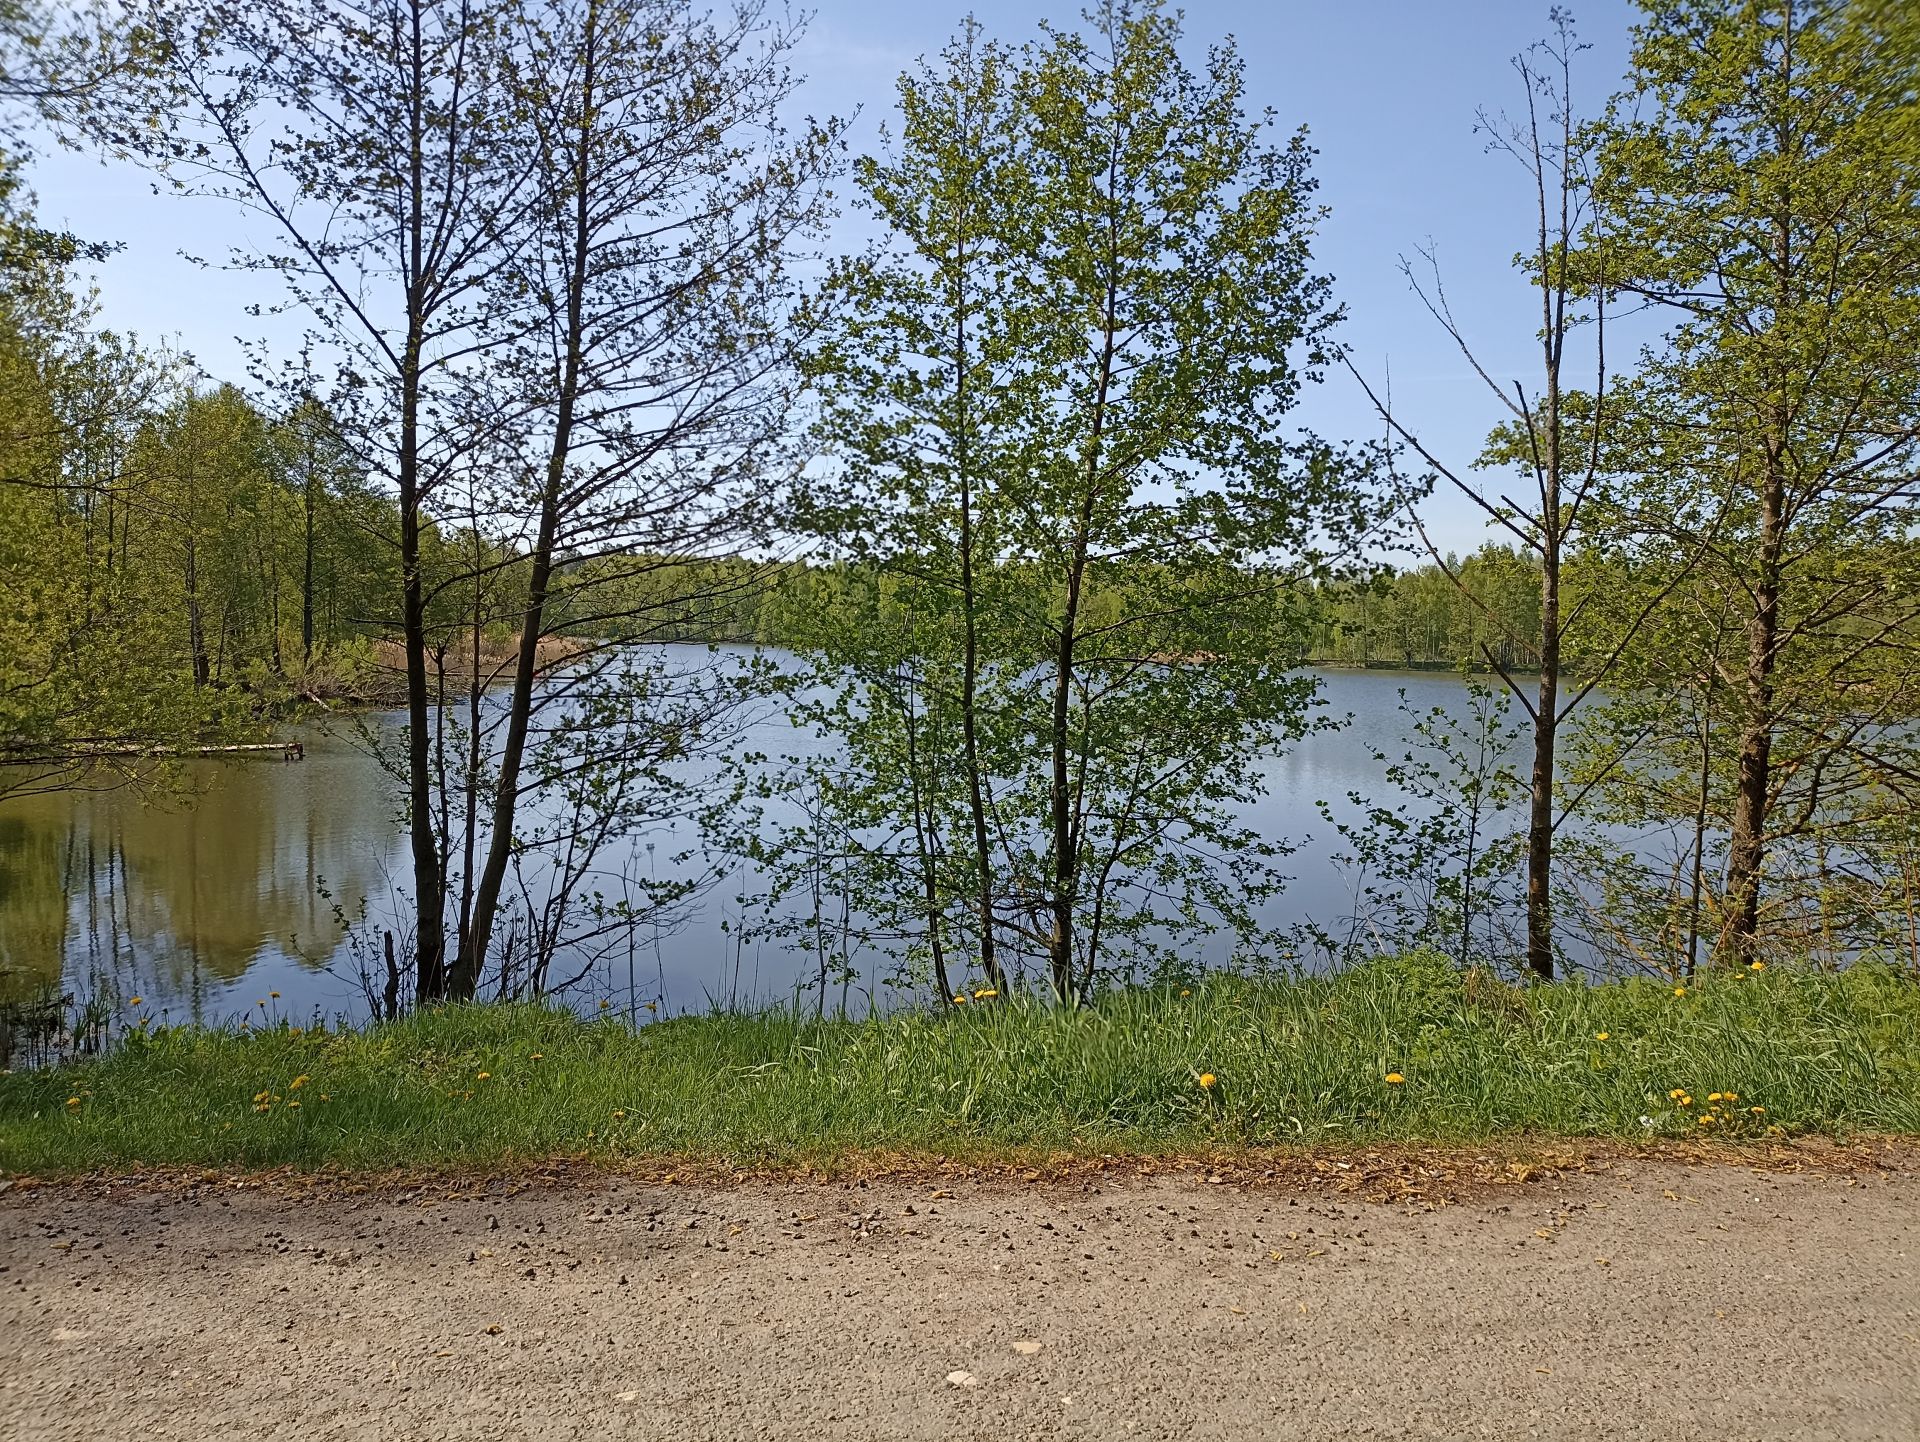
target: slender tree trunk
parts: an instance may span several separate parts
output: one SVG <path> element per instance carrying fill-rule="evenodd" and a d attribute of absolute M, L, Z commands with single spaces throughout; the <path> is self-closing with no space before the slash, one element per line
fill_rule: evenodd
<path fill-rule="evenodd" d="M 1078 636 L 1078 619 L 1102 466 L 1106 412 L 1117 350 L 1117 296 L 1113 274 L 1119 263 L 1116 216 L 1108 214 L 1108 270 L 1102 318 L 1103 337 L 1091 425 L 1084 464 L 1083 492 L 1072 539 L 1064 608 L 1060 624 L 1053 689 L 1050 803 L 1053 859 L 1052 925 L 1048 940 L 1050 978 L 1058 1001 L 1071 1002 L 1076 998 L 1073 969 L 1073 920 L 1079 882 L 1079 834 L 1069 758 L 1069 728 Z M 1117 158 L 1109 159 L 1108 193 L 1118 194 Z M 1091 983 L 1096 960 L 1089 956 L 1088 972 Z"/>
<path fill-rule="evenodd" d="M 316 513 L 316 468 L 310 445 L 307 457 L 307 471 L 303 490 L 302 641 L 304 662 L 310 665 L 314 647 L 314 568 Z"/>
<path fill-rule="evenodd" d="M 1719 948 L 1730 961 L 1743 964 L 1756 958 L 1762 873 L 1765 857 L 1765 832 L 1770 799 L 1771 749 L 1774 728 L 1773 677 L 1777 646 L 1784 501 L 1784 463 L 1770 446 L 1762 502 L 1758 551 L 1759 576 L 1753 592 L 1754 603 L 1746 623 L 1745 714 L 1740 738 L 1728 860 L 1728 908 Z"/>
<path fill-rule="evenodd" d="M 1552 546 L 1542 574 L 1542 648 L 1530 788 L 1527 854 L 1527 962 L 1529 970 L 1541 980 L 1550 980 L 1555 972 L 1551 894 L 1553 856 L 1555 755 L 1558 725 L 1560 648 L 1558 549 Z"/>
<path fill-rule="evenodd" d="M 967 381 L 968 363 L 965 294 L 966 255 L 963 247 L 956 259 L 963 299 L 956 309 L 956 467 L 959 483 L 959 555 L 963 625 L 963 652 L 961 686 L 961 717 L 975 858 L 977 919 L 982 970 L 991 988 L 1006 994 L 996 954 L 993 872 L 983 776 L 978 741 L 978 600 L 975 577 L 973 494 L 968 442 Z"/>
<path fill-rule="evenodd" d="M 1745 715 L 1740 742 L 1728 861 L 1728 908 L 1719 950 L 1735 964 L 1753 961 L 1757 956 L 1761 885 L 1770 794 L 1772 741 L 1775 723 L 1773 681 L 1779 638 L 1779 604 L 1786 537 L 1786 476 L 1789 416 L 1777 386 L 1767 414 L 1753 605 L 1746 624 Z M 1775 315 L 1791 315 L 1795 299 L 1790 215 L 1784 198 L 1773 222 Z M 1783 123 L 1777 134 L 1779 155 L 1790 159 L 1794 154 L 1793 131 Z M 1780 67 L 1783 84 L 1792 81 L 1792 47 L 1790 42 L 1782 48 Z M 1790 32 L 1794 20 L 1790 6 L 1786 19 Z"/>
<path fill-rule="evenodd" d="M 199 591 L 197 545 L 189 518 L 184 563 L 185 606 L 187 614 L 192 670 L 195 688 L 202 688 L 210 684 L 211 672 L 206 643 L 203 605 Z"/>
<path fill-rule="evenodd" d="M 415 898 L 415 984 L 420 1001 L 438 1001 L 446 995 L 444 859 L 433 818 L 433 766 L 427 660 L 426 611 L 421 542 L 423 497 L 419 461 L 428 220 L 425 208 L 425 43 L 419 6 L 410 9 L 409 169 L 406 224 L 406 334 L 398 376 L 401 398 L 398 473 L 402 586 L 402 637 L 406 675 L 408 726 L 409 831 Z"/>
<path fill-rule="evenodd" d="M 454 995 L 470 997 L 484 963 L 512 849 L 538 662 L 538 648 L 544 632 L 561 505 L 581 383 L 584 308 L 593 231 L 590 192 L 596 89 L 595 73 L 597 28 L 590 16 L 582 50 L 582 110 L 570 160 L 572 173 L 571 250 L 566 297 L 565 348 L 554 429 L 548 452 L 537 533 L 529 560 L 528 588 L 490 823 L 489 845 L 473 900 L 472 921 L 453 967 Z"/>

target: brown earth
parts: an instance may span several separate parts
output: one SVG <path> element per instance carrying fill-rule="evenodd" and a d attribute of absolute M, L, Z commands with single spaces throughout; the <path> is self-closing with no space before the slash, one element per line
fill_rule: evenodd
<path fill-rule="evenodd" d="M 1040 1182 L 927 1178 L 688 1185 L 605 1177 L 421 1184 L 369 1193 L 337 1183 L 20 1187 L 0 1199 L 0 1437 L 24 1439 L 792 1439 L 1325 1438 L 1890 1439 L 1920 1439 L 1920 1177 L 1910 1154 L 1865 1167 L 1838 1155 L 1796 1172 L 1641 1156 L 1467 1189 L 1452 1200 L 1369 1202 L 1324 1180 L 1091 1175 Z"/>

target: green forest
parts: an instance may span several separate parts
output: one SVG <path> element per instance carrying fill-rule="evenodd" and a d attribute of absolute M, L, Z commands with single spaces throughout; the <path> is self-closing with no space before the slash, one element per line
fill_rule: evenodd
<path fill-rule="evenodd" d="M 1405 325 L 1437 328 L 1486 383 L 1483 447 L 1447 454 L 1342 338 L 1343 297 L 1317 257 L 1316 150 L 1250 105 L 1247 55 L 1157 0 L 1101 0 L 1081 20 L 998 36 L 970 18 L 898 80 L 881 149 L 853 155 L 845 119 L 804 119 L 803 19 L 756 0 L 710 13 L 670 0 L 197 0 L 6 7 L 0 238 L 0 796 L 174 786 L 181 760 L 384 708 L 405 724 L 368 738 L 406 831 L 405 921 L 364 959 L 373 1012 L 559 988 L 571 965 L 751 864 L 826 996 L 852 945 L 890 947 L 917 994 L 955 1003 L 1027 990 L 1082 1005 L 1113 983 L 1184 976 L 1209 937 L 1246 969 L 1417 948 L 1535 980 L 1587 969 L 1674 978 L 1781 963 L 1920 965 L 1920 19 L 1896 0 L 1815 0 L 1791 7 L 1641 0 L 1626 75 L 1591 75 L 1571 20 L 1556 11 L 1483 126 L 1488 148 L 1526 179 L 1506 227 L 1531 315 L 1501 350 L 1531 357 L 1518 377 L 1485 365 L 1430 256 L 1408 264 Z M 45 146 L 79 147 L 248 224 L 232 256 L 303 336 L 226 379 L 116 329 L 90 288 L 109 241 L 42 228 L 24 175 Z M 1290 842 L 1244 823 L 1267 758 L 1323 730 L 1314 666 L 1461 671 L 1464 710 L 1413 716 L 1360 820 L 1333 827 L 1362 915 L 1276 937 L 1259 911 L 1286 883 Z M 668 821 L 697 829 L 674 879 L 605 890 L 605 858 Z M 1305 397 L 1336 385 L 1367 396 L 1378 423 L 1369 437 L 1318 436 L 1299 423 Z M 794 758 L 750 755 L 739 738 L 754 706 L 832 742 Z M 1427 529 L 1438 504 L 1484 523 L 1483 546 L 1444 550 Z M 663 640 L 759 647 L 750 665 L 689 662 Z M 829 221 L 846 210 L 876 239 L 836 250 Z"/>

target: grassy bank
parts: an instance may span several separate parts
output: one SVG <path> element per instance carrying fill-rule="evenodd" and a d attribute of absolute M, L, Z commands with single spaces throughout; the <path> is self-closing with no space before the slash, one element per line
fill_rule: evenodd
<path fill-rule="evenodd" d="M 1655 982 L 1510 988 L 1409 957 L 1326 978 L 1127 991 L 1079 1013 L 985 1002 L 880 1020 L 817 1023 L 782 1013 L 671 1019 L 638 1030 L 543 1009 L 470 1007 L 433 1012 L 364 1033 L 171 1031 L 136 1040 L 108 1059 L 51 1072 L 0 1075 L 0 1168 L 43 1176 L 142 1165 L 268 1166 L 494 1165 L 547 1157 L 677 1156 L 727 1164 L 828 1160 L 860 1148 L 971 1157 L 1014 1150 L 1132 1152 L 1308 1143 L 1466 1141 L 1512 1134 L 1624 1137 L 1920 1131 L 1920 984 L 1873 967 L 1835 976 L 1777 969 L 1708 978 L 1682 992 Z"/>

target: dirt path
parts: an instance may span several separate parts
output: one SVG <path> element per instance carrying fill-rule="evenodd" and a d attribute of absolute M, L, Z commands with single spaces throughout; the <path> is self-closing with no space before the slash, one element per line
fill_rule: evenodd
<path fill-rule="evenodd" d="M 772 1185 L 708 1189 L 611 1181 L 475 1195 L 289 1196 L 227 1187 L 120 1199 L 62 1189 L 0 1196 L 0 1437 L 11 1439 L 559 1439 L 1345 1438 L 1920 1439 L 1920 1181 L 1911 1170 L 1847 1178 L 1638 1161 L 1591 1174 L 1501 1188 L 1434 1210 L 1359 1201 L 1334 1192 L 1149 1179 L 1034 1186 Z"/>

